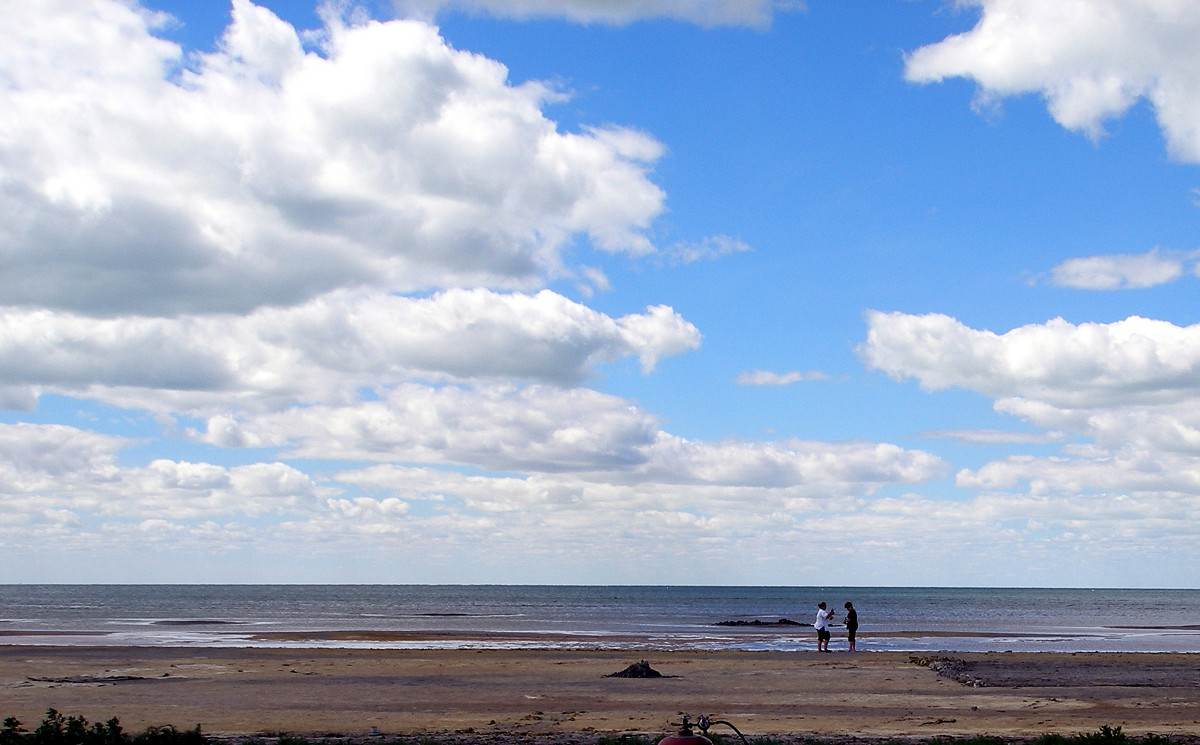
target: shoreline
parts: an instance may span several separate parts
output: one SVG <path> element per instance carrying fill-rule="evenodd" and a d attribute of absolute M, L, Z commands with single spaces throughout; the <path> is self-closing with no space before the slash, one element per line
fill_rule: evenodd
<path fill-rule="evenodd" d="M 252 625 L 223 621 L 170 621 L 151 624 L 154 630 L 128 631 L 0 628 L 0 644 L 14 646 L 134 646 L 177 648 L 444 650 L 549 650 L 582 651 L 594 650 L 666 652 L 737 651 L 798 653 L 810 650 L 815 643 L 811 627 L 798 624 L 720 622 L 703 630 L 666 630 L 653 635 L 642 631 L 549 631 L 433 629 L 402 630 L 358 628 L 255 631 Z M 879 653 L 960 653 L 1019 652 L 1057 654 L 1092 653 L 1200 654 L 1200 625 L 1134 627 L 1112 626 L 1092 629 L 994 630 L 916 629 L 873 630 L 858 635 L 860 651 Z M 845 643 L 845 633 L 833 628 L 834 645 Z"/>
<path fill-rule="evenodd" d="M 167 724 L 227 737 L 288 733 L 298 736 L 368 737 L 372 727 L 383 736 L 501 737 L 563 743 L 623 734 L 657 737 L 670 733 L 683 714 L 730 721 L 746 735 L 837 740 L 993 736 L 1013 739 L 1092 732 L 1103 726 L 1122 727 L 1126 734 L 1200 738 L 1200 655 L 1185 653 L 1056 653 L 794 652 L 614 650 L 402 650 L 392 649 L 66 646 L 0 646 L 0 717 L 15 716 L 29 728 L 50 709 L 100 722 L 116 716 L 129 732 Z M 635 679 L 607 677 L 642 659 L 666 678 Z"/>

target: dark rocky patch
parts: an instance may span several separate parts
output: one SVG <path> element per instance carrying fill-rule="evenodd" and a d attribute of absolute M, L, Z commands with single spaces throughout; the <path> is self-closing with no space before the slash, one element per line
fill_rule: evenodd
<path fill-rule="evenodd" d="M 1092 686 L 1200 688 L 1200 670 L 1190 655 L 1167 655 L 1138 653 L 1049 655 L 1039 654 L 984 653 L 980 654 L 965 654 L 961 657 L 937 656 L 911 656 L 909 662 L 927 667 L 942 676 L 970 687 L 995 687 L 1010 688 L 1033 687 L 1046 688 Z"/>
<path fill-rule="evenodd" d="M 28 681 L 35 682 L 58 684 L 105 684 L 146 680 L 146 678 L 139 676 L 114 674 L 112 675 L 88 675 L 57 677 L 27 677 Z"/>
<path fill-rule="evenodd" d="M 623 670 L 604 677 L 631 678 L 659 678 L 668 677 L 653 669 L 647 661 L 644 660 L 630 665 Z"/>

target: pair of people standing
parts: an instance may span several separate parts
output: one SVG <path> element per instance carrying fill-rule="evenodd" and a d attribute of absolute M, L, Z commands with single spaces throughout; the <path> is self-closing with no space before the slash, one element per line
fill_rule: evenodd
<path fill-rule="evenodd" d="M 818 651 L 829 652 L 828 646 L 831 636 L 829 629 L 834 617 L 834 610 L 828 610 L 825 602 L 819 602 L 814 625 L 818 635 Z M 856 651 L 856 634 L 858 627 L 857 613 L 851 602 L 847 601 L 844 605 L 846 612 L 845 624 L 848 632 L 849 651 Z"/>

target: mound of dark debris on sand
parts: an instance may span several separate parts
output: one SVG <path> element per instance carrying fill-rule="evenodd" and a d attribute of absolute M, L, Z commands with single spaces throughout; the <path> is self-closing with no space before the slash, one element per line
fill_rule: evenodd
<path fill-rule="evenodd" d="M 644 660 L 630 665 L 622 671 L 610 674 L 604 677 L 629 678 L 658 678 L 665 677 L 659 672 L 653 669 L 647 661 Z"/>

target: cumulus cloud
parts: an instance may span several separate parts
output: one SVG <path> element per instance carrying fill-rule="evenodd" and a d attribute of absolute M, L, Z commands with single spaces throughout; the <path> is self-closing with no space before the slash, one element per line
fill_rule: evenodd
<path fill-rule="evenodd" d="M 914 315 L 873 311 L 867 314 L 868 335 L 858 351 L 868 365 L 897 379 L 914 378 L 929 389 L 959 387 L 997 398 L 1022 397 L 1062 408 L 1140 403 L 1168 403 L 1188 400 L 1200 393 L 1200 325 L 1180 327 L 1165 321 L 1134 317 L 1113 323 L 1072 324 L 1062 319 L 1020 327 L 1002 334 L 970 328 L 945 314 Z"/>
<path fill-rule="evenodd" d="M 643 477 L 672 482 L 798 488 L 811 496 L 828 496 L 832 494 L 869 495 L 884 484 L 909 484 L 927 481 L 942 475 L 944 463 L 937 457 L 922 451 L 909 451 L 894 445 L 861 442 L 833 443 L 794 440 L 764 443 L 723 442 L 715 443 L 694 443 L 676 438 L 660 438 L 653 451 L 653 461 L 648 463 Z"/>
<path fill-rule="evenodd" d="M 1130 2 L 1126 0 L 967 0 L 960 4 L 980 8 L 980 19 L 973 29 L 911 52 L 906 62 L 906 76 L 909 81 L 928 83 L 958 76 L 974 79 L 978 85 L 977 104 L 986 105 L 1008 95 L 1038 93 L 1046 99 L 1052 117 L 1064 126 L 1096 138 L 1102 135 L 1104 121 L 1122 115 L 1143 97 L 1153 105 L 1171 153 L 1180 160 L 1200 163 L 1200 51 L 1194 41 L 1200 31 L 1200 7 L 1190 2 Z"/>
<path fill-rule="evenodd" d="M 1177 252 L 1161 252 L 1157 249 L 1139 255 L 1117 254 L 1070 259 L 1051 269 L 1051 282 L 1058 286 L 1096 290 L 1129 289 L 1147 288 L 1175 281 L 1183 275 L 1185 254 Z"/>
<path fill-rule="evenodd" d="M 912 494 L 872 497 L 883 486 L 940 477 L 946 465 L 930 454 L 865 443 L 689 443 L 659 432 L 647 421 L 641 441 L 652 470 L 672 477 L 621 482 L 592 470 L 510 472 L 393 462 L 332 472 L 319 482 L 281 463 L 233 467 L 159 459 L 141 467 L 120 465 L 120 451 L 137 443 L 68 427 L 45 425 L 1 425 L 0 530 L 5 552 L 28 552 L 51 540 L 59 557 L 135 544 L 162 557 L 242 551 L 340 553 L 369 547 L 409 566 L 462 566 L 450 559 L 476 556 L 523 575 L 558 581 L 600 578 L 613 571 L 634 581 L 660 578 L 662 570 L 695 578 L 696 563 L 735 561 L 756 576 L 782 582 L 802 556 L 816 565 L 849 561 L 866 546 L 879 553 L 901 555 L 920 550 L 927 561 L 945 561 L 974 582 L 1001 581 L 1003 558 L 1018 552 L 1035 560 L 1069 551 L 1085 565 L 1115 552 L 1182 565 L 1195 559 L 1194 535 L 1185 527 L 1200 504 L 1184 460 L 1133 463 L 1147 489 L 1187 488 L 1170 501 L 1157 492 L 1106 492 L 1097 485 L 1121 486 L 1120 464 L 1051 462 L 1011 459 L 957 475 L 959 486 L 983 492 L 967 500 L 946 500 Z M 561 390 L 546 399 L 509 392 L 511 416 L 540 405 L 542 414 L 562 417 Z M 376 443 L 387 446 L 386 426 L 421 427 L 415 406 L 389 423 L 385 416 L 372 423 Z M 433 408 L 473 410 L 472 393 L 460 391 L 461 400 L 432 403 Z M 591 401 L 581 418 L 621 404 L 612 398 Z M 543 445 L 569 451 L 571 439 L 549 436 Z M 361 419 L 328 427 L 345 433 L 367 422 Z M 862 567 L 873 580 L 886 577 L 886 569 Z M 1032 485 L 1028 494 L 1001 493 L 1023 483 Z M 446 579 L 479 578 L 450 573 Z M 566 430 L 545 425 L 546 434 Z"/>
<path fill-rule="evenodd" d="M 646 134 L 613 126 L 561 133 L 541 108 L 561 95 L 541 84 L 509 85 L 505 66 L 481 56 L 453 49 L 428 25 L 417 21 L 351 22 L 330 13 L 313 49 L 296 29 L 248 0 L 234 0 L 232 21 L 216 52 L 196 58 L 154 35 L 154 15 L 112 0 L 54 4 L 15 0 L 3 6 L 0 27 L 0 160 L 5 176 L 0 198 L 3 284 L 0 305 L 52 307 L 92 315 L 242 312 L 264 305 L 298 304 L 336 288 L 356 286 L 403 292 L 461 286 L 531 288 L 564 271 L 562 251 L 583 235 L 600 251 L 646 254 L 654 249 L 643 232 L 663 208 L 664 194 L 647 176 L 662 146 Z"/>
<path fill-rule="evenodd" d="M 1042 520 L 1084 524 L 1101 519 L 1100 513 L 1053 519 L 1054 502 L 1069 499 L 1080 511 L 1089 499 L 1105 503 L 1114 515 L 1124 508 L 1145 525 L 1160 517 L 1166 526 L 1200 498 L 1200 375 L 1200 326 L 1179 327 L 1169 323 L 1135 317 L 1109 324 L 1071 324 L 1059 319 L 998 334 L 969 328 L 947 316 L 872 313 L 868 316 L 869 336 L 859 350 L 867 364 L 898 379 L 913 378 L 929 389 L 960 387 L 994 398 L 995 411 L 1017 417 L 1046 430 L 1045 443 L 1064 442 L 1058 454 L 1051 456 L 1015 455 L 957 473 L 956 485 L 988 494 L 1016 492 L 1031 498 Z"/>
<path fill-rule="evenodd" d="M 389 390 L 383 398 L 347 406 L 310 406 L 240 420 L 223 416 L 210 421 L 202 438 L 219 445 L 290 445 L 289 456 L 365 461 L 387 461 L 469 465 L 496 470 L 616 469 L 640 461 L 639 449 L 656 436 L 654 419 L 620 399 L 584 389 L 503 386 L 472 389 L 454 386 L 432 387 L 406 383 Z"/>
<path fill-rule="evenodd" d="M 34 491 L 56 485 L 55 478 L 65 475 L 85 474 L 90 477 L 105 477 L 111 473 L 115 464 L 115 455 L 126 443 L 122 438 L 99 434 L 61 425 L 18 424 L 0 424 L 0 483 L 7 493 Z"/>
<path fill-rule="evenodd" d="M 876 443 L 764 442 L 692 442 L 661 431 L 655 418 L 621 398 L 587 390 L 539 386 L 466 388 L 405 385 L 394 388 L 379 400 L 345 407 L 322 406 L 298 408 L 243 420 L 216 416 L 198 436 L 217 445 L 289 446 L 291 457 L 421 463 L 476 467 L 496 471 L 574 472 L 590 474 L 606 483 L 656 483 L 809 488 L 815 493 L 869 492 L 886 483 L 915 483 L 933 478 L 945 467 L 934 455 Z"/>
<path fill-rule="evenodd" d="M 1196 459 L 1190 456 L 1170 455 L 1151 455 L 1145 451 L 1125 451 L 1103 458 L 1040 458 L 1028 456 L 1014 456 L 990 463 L 977 470 L 962 470 L 956 476 L 957 484 L 969 488 L 995 490 L 1013 488 L 1019 482 L 1026 482 L 1030 493 L 1036 495 L 1071 494 L 1105 492 L 1129 494 L 1168 493 L 1200 494 L 1200 472 L 1196 468 Z M 1145 517 L 1147 510 L 1138 510 Z"/>
<path fill-rule="evenodd" d="M 121 451 L 137 443 L 62 426 L 0 424 L 0 531 L 6 551 L 27 550 L 54 535 L 60 550 L 109 548 L 133 540 L 161 551 L 288 550 L 303 546 L 352 551 L 368 539 L 374 549 L 434 553 L 442 549 L 459 556 L 472 545 L 520 562 L 547 552 L 592 551 L 597 557 L 615 555 L 656 538 L 666 545 L 704 539 L 713 551 L 730 551 L 731 542 L 747 541 L 748 555 L 765 557 L 803 533 L 828 542 L 817 517 L 863 512 L 865 498 L 891 483 L 917 483 L 944 475 L 945 463 L 931 454 L 871 443 L 769 442 L 692 443 L 662 432 L 650 416 L 609 395 L 553 388 L 473 390 L 405 386 L 375 406 L 308 408 L 226 424 L 273 439 L 294 441 L 299 455 L 380 463 L 336 472 L 318 481 L 288 465 L 270 462 L 230 467 L 157 458 L 144 466 L 120 465 Z"/>
<path fill-rule="evenodd" d="M 573 384 L 594 374 L 596 365 L 635 355 L 649 372 L 659 359 L 698 347 L 699 330 L 662 305 L 614 319 L 546 290 L 534 295 L 455 289 L 421 299 L 373 293 L 331 293 L 294 308 L 262 308 L 244 316 L 96 319 L 64 312 L 0 309 L 0 357 L 10 361 L 0 369 L 0 386 L 88 394 L 117 403 L 136 396 L 145 407 L 161 392 L 163 407 L 202 407 L 235 399 L 242 406 L 270 406 L 272 401 L 344 401 L 360 387 L 387 386 L 413 376 L 448 379 L 509 379 Z"/>
<path fill-rule="evenodd" d="M 429 18 L 444 10 L 454 10 L 471 13 L 486 13 L 497 17 L 521 19 L 540 17 L 554 17 L 581 23 L 600 23 L 622 25 L 645 19 L 664 18 L 695 23 L 704 26 L 738 26 L 767 27 L 776 13 L 800 10 L 804 8 L 803 0 L 393 0 L 394 6 L 401 15 Z"/>
<path fill-rule="evenodd" d="M 836 537 L 822 535 L 819 522 L 842 514 L 868 514 L 862 497 L 879 486 L 873 479 L 894 465 L 896 452 L 879 452 L 858 443 L 839 446 L 796 442 L 791 458 L 811 464 L 804 482 L 782 486 L 757 483 L 680 483 L 650 480 L 624 484 L 598 480 L 583 472 L 543 473 L 520 476 L 481 475 L 387 464 L 335 474 L 338 482 L 389 495 L 447 515 L 468 512 L 494 527 L 535 522 L 549 535 L 574 536 L 567 544 L 588 544 L 588 535 L 605 535 L 605 548 L 596 552 L 596 561 L 629 549 L 643 555 L 649 542 L 669 545 L 694 543 L 697 552 L 707 547 L 724 552 L 737 540 L 753 541 L 743 547 L 746 558 L 771 556 L 801 531 L 827 546 L 846 539 L 836 527 L 830 528 Z M 736 446 L 716 448 L 733 461 L 744 462 L 745 451 L 758 449 L 751 444 L 744 450 Z M 854 465 L 837 465 L 838 455 L 849 456 Z"/>
<path fill-rule="evenodd" d="M 1099 404 L 1095 406 L 1061 407 L 1030 399 L 1015 397 L 998 400 L 995 405 L 997 411 L 1019 417 L 1042 427 L 1059 427 L 1085 435 L 1093 440 L 1100 455 L 1125 450 L 1135 450 L 1150 453 L 1183 453 L 1200 457 L 1200 397 L 1154 404 L 1131 403 L 1123 405 Z M 1078 453 L 1086 456 L 1093 454 L 1081 448 Z"/>
<path fill-rule="evenodd" d="M 51 522 L 93 525 L 96 520 L 133 520 L 160 519 L 183 520 L 237 516 L 244 518 L 268 514 L 302 514 L 320 505 L 319 490 L 308 476 L 283 463 L 259 463 L 229 468 L 205 463 L 193 463 L 157 459 L 143 467 L 122 467 L 118 461 L 120 451 L 134 444 L 123 438 L 102 435 L 61 425 L 0 424 L 0 500 L 11 518 L 19 515 L 27 525 L 45 521 L 48 514 Z"/>

